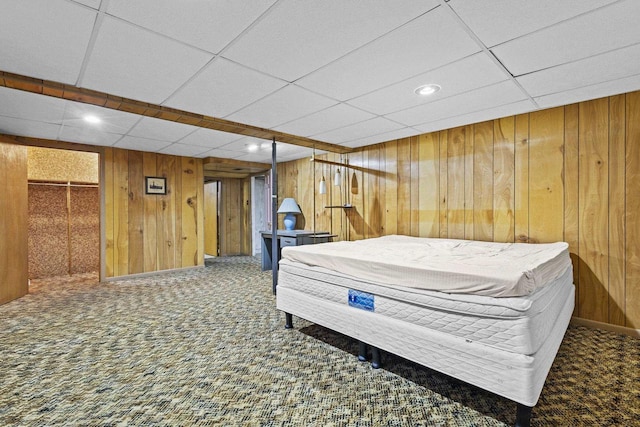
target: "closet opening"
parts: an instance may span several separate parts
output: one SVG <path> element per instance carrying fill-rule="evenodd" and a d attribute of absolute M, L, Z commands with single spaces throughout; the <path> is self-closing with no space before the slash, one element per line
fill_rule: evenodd
<path fill-rule="evenodd" d="M 28 262 L 29 293 L 37 292 L 44 287 L 51 288 L 67 283 L 88 284 L 99 282 L 100 260 L 100 210 L 99 155 L 95 153 L 29 146 L 27 155 L 28 189 Z"/>

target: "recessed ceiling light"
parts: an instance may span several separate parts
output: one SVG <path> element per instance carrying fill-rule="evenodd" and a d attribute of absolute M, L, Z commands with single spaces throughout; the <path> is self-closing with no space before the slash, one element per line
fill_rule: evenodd
<path fill-rule="evenodd" d="M 82 118 L 87 122 L 92 124 L 96 124 L 101 122 L 101 119 L 98 117 L 94 115 L 86 115 Z"/>
<path fill-rule="evenodd" d="M 435 84 L 426 84 L 428 85 L 424 85 L 420 86 L 414 90 L 414 93 L 421 96 L 426 96 L 431 95 L 439 91 L 441 88 L 439 85 Z"/>
<path fill-rule="evenodd" d="M 250 144 L 248 145 L 247 146 L 247 150 L 251 152 L 254 152 L 258 150 L 259 149 L 259 145 L 257 144 Z"/>

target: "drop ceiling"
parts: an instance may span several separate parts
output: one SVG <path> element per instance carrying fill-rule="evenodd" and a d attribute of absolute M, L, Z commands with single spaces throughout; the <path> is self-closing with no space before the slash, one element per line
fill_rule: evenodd
<path fill-rule="evenodd" d="M 58 83 L 159 106 L 325 142 L 349 149 L 457 126 L 640 89 L 640 0 L 405 0 L 401 1 L 221 0 L 0 0 L 0 71 Z M 239 161 L 271 163 L 271 150 L 264 140 L 13 89 L 0 85 L 0 133 L 37 138 L 196 157 L 215 157 Z M 309 156 L 312 149 L 279 142 L 279 162 Z M 429 97 L 418 97 L 413 89 L 432 82 L 443 89 Z M 103 120 L 99 125 L 89 125 L 81 118 L 90 112 Z"/>

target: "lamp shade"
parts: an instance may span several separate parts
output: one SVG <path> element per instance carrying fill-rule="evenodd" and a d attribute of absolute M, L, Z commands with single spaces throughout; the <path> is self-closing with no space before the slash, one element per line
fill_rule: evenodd
<path fill-rule="evenodd" d="M 291 198 L 285 198 L 279 208 L 277 212 L 278 213 L 280 214 L 285 213 L 301 213 L 300 209 L 295 199 Z"/>
<path fill-rule="evenodd" d="M 334 178 L 334 186 L 340 186 L 341 184 L 341 173 L 339 168 L 338 168 L 335 173 Z"/>
<path fill-rule="evenodd" d="M 326 194 L 327 190 L 326 186 L 326 182 L 323 176 L 319 184 L 319 194 Z"/>
<path fill-rule="evenodd" d="M 294 230 L 296 223 L 296 218 L 294 214 L 301 213 L 300 209 L 296 201 L 292 198 L 285 198 L 279 208 L 277 212 L 280 214 L 286 214 L 283 220 L 284 225 L 286 230 Z"/>

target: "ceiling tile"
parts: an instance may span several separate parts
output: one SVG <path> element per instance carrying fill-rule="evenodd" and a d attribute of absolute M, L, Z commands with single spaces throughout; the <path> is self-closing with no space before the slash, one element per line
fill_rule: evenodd
<path fill-rule="evenodd" d="M 528 99 L 522 101 L 500 106 L 494 108 L 446 118 L 421 125 L 413 126 L 421 132 L 431 132 L 486 121 L 511 116 L 537 110 L 536 106 Z"/>
<path fill-rule="evenodd" d="M 67 142 L 104 146 L 111 146 L 117 142 L 122 136 L 121 134 L 109 133 L 97 129 L 86 127 L 64 126 L 63 124 L 58 137 L 59 140 Z"/>
<path fill-rule="evenodd" d="M 160 104 L 209 61 L 213 56 L 199 50 L 112 18 L 106 17 L 103 22 L 90 57 L 81 86 L 142 101 Z"/>
<path fill-rule="evenodd" d="M 640 44 L 617 50 L 592 57 L 525 75 L 516 79 L 532 97 L 536 97 L 574 89 L 606 81 L 615 80 L 637 74 L 640 70 Z"/>
<path fill-rule="evenodd" d="M 5 134 L 56 140 L 60 127 L 60 124 L 54 124 L 30 120 L 26 120 L 3 116 L 0 116 L 0 132 Z"/>
<path fill-rule="evenodd" d="M 340 145 L 346 146 L 351 148 L 355 148 L 389 141 L 416 135 L 420 133 L 417 129 L 406 127 L 404 128 L 371 136 L 346 142 Z"/>
<path fill-rule="evenodd" d="M 39 121 L 60 124 L 63 118 L 65 107 L 65 101 L 50 97 L 8 88 L 4 87 L 0 87 L 0 115 L 28 120 Z"/>
<path fill-rule="evenodd" d="M 242 137 L 241 135 L 240 135 L 213 130 L 200 128 L 179 141 L 181 144 L 196 145 L 211 148 L 217 148 L 225 145 Z"/>
<path fill-rule="evenodd" d="M 91 7 L 95 9 L 99 9 L 101 2 L 101 0 L 72 0 L 75 1 L 77 3 L 83 4 L 87 6 Z"/>
<path fill-rule="evenodd" d="M 115 147 L 120 148 L 133 150 L 144 151 L 158 152 L 169 145 L 171 144 L 165 141 L 161 141 L 145 138 L 136 137 L 130 136 L 125 136 L 115 144 Z"/>
<path fill-rule="evenodd" d="M 558 93 L 534 98 L 541 108 L 549 108 L 594 99 L 610 96 L 636 90 L 640 90 L 640 73 L 632 76 L 621 79 L 604 82 Z"/>
<path fill-rule="evenodd" d="M 463 59 L 434 70 L 403 81 L 351 100 L 348 103 L 368 111 L 381 115 L 424 104 L 454 95 L 502 81 L 506 80 L 508 76 L 486 53 L 482 52 Z M 437 84 L 441 86 L 441 90 L 433 95 L 427 97 L 416 95 L 413 91 L 418 87 L 427 84 Z"/>
<path fill-rule="evenodd" d="M 434 102 L 415 107 L 395 113 L 389 114 L 386 117 L 409 126 L 413 126 L 473 112 L 508 104 L 524 99 L 526 96 L 518 86 L 510 80 L 496 84 L 447 98 Z"/>
<path fill-rule="evenodd" d="M 316 134 L 339 128 L 373 118 L 373 114 L 361 110 L 345 104 L 338 104 L 328 108 L 282 125 L 275 128 L 277 130 L 288 133 L 307 137 Z"/>
<path fill-rule="evenodd" d="M 109 0 L 107 12 L 110 14 L 210 52 L 217 53 L 221 50 L 273 4 L 275 0 L 253 0 L 249 2 L 221 0 L 191 0 L 187 3 L 173 0 Z"/>
<path fill-rule="evenodd" d="M 383 133 L 400 129 L 404 127 L 404 126 L 396 122 L 381 117 L 377 117 L 372 119 L 334 130 L 316 135 L 314 135 L 314 139 L 316 139 L 336 144 L 341 144 L 345 142 Z"/>
<path fill-rule="evenodd" d="M 187 145 L 178 143 L 174 143 L 160 150 L 159 152 L 165 154 L 175 155 L 189 157 L 201 157 L 205 153 L 209 151 L 207 147 L 198 146 L 194 145 Z"/>
<path fill-rule="evenodd" d="M 174 142 L 185 137 L 200 128 L 188 125 L 150 117 L 143 117 L 128 133 L 128 135 L 133 136 L 144 137 L 152 139 Z"/>
<path fill-rule="evenodd" d="M 0 70 L 70 84 L 75 84 L 79 74 L 96 18 L 96 12 L 80 5 L 61 0 L 23 0 L 3 3 L 0 18 Z"/>
<path fill-rule="evenodd" d="M 271 128 L 296 119 L 319 111 L 337 103 L 338 102 L 332 100 L 308 91 L 295 85 L 289 85 L 272 94 L 227 117 L 227 119 L 260 127 Z"/>
<path fill-rule="evenodd" d="M 139 115 L 100 107 L 88 104 L 67 101 L 63 121 L 64 126 L 73 127 L 93 128 L 100 131 L 125 135 L 141 118 Z M 95 124 L 89 124 L 83 119 L 87 115 L 93 115 L 99 118 L 102 122 Z"/>
<path fill-rule="evenodd" d="M 417 19 L 299 80 L 298 84 L 316 92 L 343 101 L 371 92 L 381 87 L 395 83 L 439 67 L 477 52 L 481 49 L 476 43 L 450 14 L 441 6 Z"/>
<path fill-rule="evenodd" d="M 495 47 L 491 50 L 513 75 L 517 76 L 595 55 L 611 50 L 635 44 L 640 42 L 640 25 L 638 25 L 638 16 L 640 16 L 640 1 L 632 0 L 616 3 L 589 13 Z"/>
<path fill-rule="evenodd" d="M 236 151 L 232 151 L 216 148 L 206 152 L 201 157 L 214 157 L 230 159 L 235 159 L 242 156 L 244 154 Z"/>
<path fill-rule="evenodd" d="M 163 104 L 171 107 L 215 117 L 224 117 L 285 86 L 287 83 L 221 58 L 216 58 L 201 72 L 173 95 Z"/>
<path fill-rule="evenodd" d="M 438 4 L 438 0 L 412 0 L 400 2 L 391 2 L 383 0 L 374 0 L 363 3 L 350 1 L 332 0 L 318 2 L 282 0 L 262 19 L 227 50 L 223 56 L 291 82 L 398 27 L 429 10 Z"/>
<path fill-rule="evenodd" d="M 560 22 L 615 1 L 617 0 L 532 0 L 450 0 L 448 4 L 479 38 L 486 46 L 490 47 Z"/>

